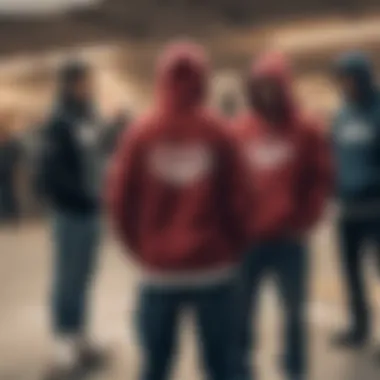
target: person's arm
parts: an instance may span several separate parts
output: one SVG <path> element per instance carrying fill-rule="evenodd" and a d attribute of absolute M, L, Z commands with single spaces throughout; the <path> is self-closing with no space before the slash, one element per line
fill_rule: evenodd
<path fill-rule="evenodd" d="M 240 144 L 238 140 L 232 133 L 228 132 L 228 140 L 225 144 L 223 157 L 222 161 L 223 165 L 223 170 L 221 171 L 222 179 L 222 188 L 221 190 L 224 194 L 224 201 L 229 210 L 227 215 L 229 231 L 235 239 L 238 246 L 244 250 L 253 238 L 254 232 L 253 228 L 254 216 L 254 206 L 253 177 L 252 172 L 242 154 Z"/>
<path fill-rule="evenodd" d="M 111 220 L 115 228 L 117 234 L 121 241 L 135 253 L 137 253 L 139 245 L 138 230 L 139 195 L 141 194 L 141 159 L 142 161 L 141 147 L 134 127 L 130 130 L 126 131 L 123 136 L 116 152 L 110 164 L 106 189 L 106 201 Z"/>
<path fill-rule="evenodd" d="M 300 230 L 305 231 L 311 228 L 319 221 L 325 210 L 333 190 L 333 171 L 331 145 L 328 140 L 327 135 L 322 132 L 321 128 L 311 128 L 307 137 L 305 160 L 306 164 L 305 171 L 304 182 L 301 187 L 303 190 L 300 201 L 299 206 L 302 212 L 297 224 Z"/>

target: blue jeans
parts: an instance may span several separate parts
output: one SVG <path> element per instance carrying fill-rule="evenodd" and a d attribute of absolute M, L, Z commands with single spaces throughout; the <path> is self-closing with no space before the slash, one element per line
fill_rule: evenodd
<path fill-rule="evenodd" d="M 278 288 L 284 308 L 285 322 L 285 350 L 283 364 L 286 374 L 290 376 L 301 376 L 305 374 L 306 368 L 306 316 L 307 284 L 308 280 L 307 269 L 307 252 L 303 245 L 294 241 L 286 240 L 280 240 L 261 244 L 252 248 L 246 257 L 242 270 L 242 285 L 241 289 L 242 305 L 241 326 L 239 335 L 242 352 L 240 356 L 240 363 L 238 371 L 241 379 L 248 379 L 252 377 L 250 365 L 251 361 L 251 350 L 256 344 L 255 327 L 257 308 L 257 304 L 261 281 L 268 275 L 273 276 Z"/>
<path fill-rule="evenodd" d="M 176 347 L 179 334 L 180 318 L 184 308 L 189 307 L 194 310 L 201 349 L 202 357 L 206 372 L 209 380 L 232 380 L 232 360 L 235 354 L 237 340 L 235 334 L 236 321 L 234 320 L 236 313 L 236 283 L 232 281 L 226 284 L 197 289 L 160 288 L 149 286 L 143 286 L 140 291 L 137 318 L 139 336 L 144 358 L 144 362 L 140 380 L 163 380 L 168 379 L 172 360 L 176 355 Z"/>
<path fill-rule="evenodd" d="M 354 219 L 348 219 L 342 218 L 339 222 L 339 233 L 341 249 L 340 251 L 343 273 L 347 290 L 350 312 L 352 319 L 353 327 L 354 332 L 363 338 L 367 338 L 370 332 L 371 326 L 371 308 L 369 305 L 364 279 L 363 266 L 365 250 L 365 244 L 368 242 L 374 243 L 377 257 L 377 264 L 380 269 L 380 218 Z"/>
<path fill-rule="evenodd" d="M 97 251 L 99 240 L 100 224 L 98 216 L 82 216 L 66 214 L 61 212 L 54 215 L 53 230 L 54 246 L 55 250 L 54 255 L 52 308 L 53 322 L 55 332 L 59 334 L 74 334 L 83 332 L 86 324 L 87 300 L 87 293 L 93 274 L 97 258 Z"/>

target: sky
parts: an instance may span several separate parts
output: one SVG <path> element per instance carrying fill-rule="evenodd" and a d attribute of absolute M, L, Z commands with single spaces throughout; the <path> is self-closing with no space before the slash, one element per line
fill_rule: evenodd
<path fill-rule="evenodd" d="M 34 13 L 59 12 L 65 10 L 73 6 L 90 5 L 96 4 L 102 0 L 0 0 L 0 13 L 20 13 L 18 14 Z"/>

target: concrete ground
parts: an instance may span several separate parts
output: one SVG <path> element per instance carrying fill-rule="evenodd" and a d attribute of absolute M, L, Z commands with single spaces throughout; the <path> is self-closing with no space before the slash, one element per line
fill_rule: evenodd
<path fill-rule="evenodd" d="M 4 229 L 0 231 L 0 380 L 39 380 L 49 362 L 51 347 L 51 337 L 49 332 L 48 297 L 51 256 L 48 229 L 45 224 L 24 225 L 18 229 Z M 337 328 L 345 325 L 346 319 L 340 274 L 337 265 L 334 233 L 327 222 L 313 238 L 311 291 L 309 310 L 311 340 L 310 349 L 311 380 L 374 380 L 380 378 L 380 368 L 376 368 L 371 364 L 373 344 L 359 352 L 339 353 L 330 348 L 328 342 L 330 334 Z M 93 296 L 93 329 L 96 336 L 112 348 L 113 360 L 108 370 L 95 376 L 89 380 L 115 380 L 136 379 L 139 365 L 139 354 L 134 332 L 133 317 L 138 276 L 134 266 L 122 257 L 117 246 L 109 238 L 104 241 L 99 269 Z M 270 286 L 264 288 L 262 302 L 262 316 L 260 324 L 261 347 L 258 353 L 258 361 L 262 380 L 281 380 L 276 367 L 281 342 L 280 327 L 280 312 L 275 294 Z M 200 369 L 190 315 L 184 322 L 181 339 L 180 354 L 173 378 L 183 380 L 200 379 Z M 380 290 L 375 281 L 371 279 L 371 294 L 374 305 L 379 306 Z M 374 265 L 368 265 L 368 277 L 375 278 Z M 375 320 L 380 321 L 378 311 Z"/>

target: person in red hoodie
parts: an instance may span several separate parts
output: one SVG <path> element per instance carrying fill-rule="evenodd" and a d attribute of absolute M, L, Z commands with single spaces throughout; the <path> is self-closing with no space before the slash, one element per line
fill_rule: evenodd
<path fill-rule="evenodd" d="M 236 309 L 235 282 L 244 249 L 248 247 L 249 233 L 249 222 L 253 199 L 248 178 L 249 170 L 241 154 L 236 140 L 228 129 L 204 108 L 205 97 L 207 92 L 208 66 L 205 54 L 199 46 L 187 42 L 168 46 L 158 64 L 156 104 L 153 109 L 126 132 L 112 165 L 108 189 L 109 208 L 118 235 L 142 268 L 142 282 L 139 295 L 138 316 L 138 329 L 141 341 L 144 362 L 141 380 L 162 380 L 168 377 L 171 361 L 175 355 L 180 318 L 185 307 L 190 306 L 194 311 L 200 338 L 205 368 L 211 380 L 232 379 L 234 348 L 234 314 Z"/>
<path fill-rule="evenodd" d="M 329 192 L 331 179 L 329 149 L 322 134 L 322 128 L 316 119 L 304 114 L 292 95 L 291 73 L 288 64 L 282 55 L 269 53 L 255 61 L 249 75 L 247 86 L 248 113 L 237 118 L 233 128 L 239 138 L 242 151 L 251 167 L 254 180 L 252 190 L 255 195 L 254 228 L 256 239 L 243 266 L 244 294 L 244 316 L 242 326 L 243 361 L 240 370 L 245 374 L 241 378 L 250 378 L 249 355 L 252 334 L 251 325 L 256 309 L 260 281 L 267 275 L 272 275 L 276 280 L 284 306 L 285 314 L 285 342 L 284 369 L 289 379 L 304 379 L 306 375 L 306 352 L 305 303 L 307 296 L 307 250 L 306 239 L 308 234 L 319 219 L 324 209 Z"/>

